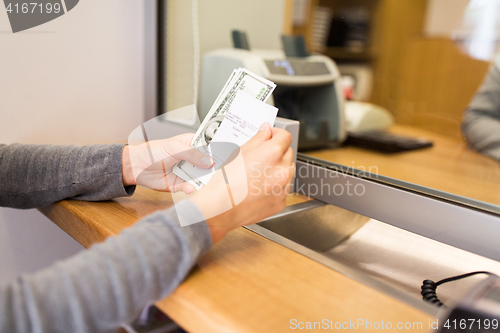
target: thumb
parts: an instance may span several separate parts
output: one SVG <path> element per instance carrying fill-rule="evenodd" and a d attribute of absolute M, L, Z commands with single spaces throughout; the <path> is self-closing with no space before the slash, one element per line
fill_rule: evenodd
<path fill-rule="evenodd" d="M 155 142 L 163 149 L 153 149 L 153 155 L 155 160 L 162 160 L 171 156 L 174 160 L 170 162 L 174 164 L 181 160 L 185 160 L 195 166 L 203 168 L 207 168 L 211 167 L 213 163 L 210 157 L 204 154 L 197 149 L 191 147 L 182 142 L 177 140 L 168 139 L 161 142 Z M 167 168 L 172 166 L 168 165 Z"/>
<path fill-rule="evenodd" d="M 258 144 L 259 144 L 272 138 L 272 130 L 269 124 L 267 123 L 263 123 L 259 129 L 259 131 L 255 134 L 253 138 L 252 138 L 248 141 L 249 145 Z"/>
<path fill-rule="evenodd" d="M 178 150 L 174 157 L 179 160 L 185 160 L 195 166 L 203 168 L 209 168 L 214 164 L 210 156 L 204 154 L 197 149 L 188 146 L 184 146 L 185 150 Z"/>

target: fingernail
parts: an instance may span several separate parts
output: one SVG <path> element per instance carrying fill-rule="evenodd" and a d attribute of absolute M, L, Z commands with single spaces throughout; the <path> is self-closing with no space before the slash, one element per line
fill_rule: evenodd
<path fill-rule="evenodd" d="M 200 162 L 204 165 L 208 167 L 212 166 L 212 161 L 210 157 L 206 156 L 205 156 L 201 158 Z"/>
<path fill-rule="evenodd" d="M 267 129 L 269 125 L 267 123 L 263 123 L 259 129 L 259 131 L 263 131 Z"/>

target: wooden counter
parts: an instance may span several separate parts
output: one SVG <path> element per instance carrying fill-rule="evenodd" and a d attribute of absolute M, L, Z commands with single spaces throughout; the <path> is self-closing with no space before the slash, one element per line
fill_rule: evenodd
<path fill-rule="evenodd" d="M 494 204 L 500 206 L 500 162 L 494 160 L 468 148 L 465 141 L 418 128 L 399 125 L 391 127 L 391 132 L 411 137 L 424 137 L 433 141 L 434 147 L 394 154 L 386 154 L 349 146 L 343 147 L 337 149 L 321 150 L 305 153 L 308 155 L 347 166 L 374 172 L 386 176 L 450 193 Z"/>
<path fill-rule="evenodd" d="M 243 228 L 239 228 L 229 234 L 206 254 L 185 281 L 167 298 L 157 303 L 158 307 L 189 332 L 291 332 L 290 321 L 307 322 L 330 320 L 334 323 L 362 320 L 374 323 L 422 322 L 422 329 L 414 329 L 421 332 L 428 330 L 430 316 L 330 269 L 312 260 Z M 172 205 L 171 195 L 139 188 L 131 198 L 119 198 L 113 201 L 93 203 L 69 200 L 54 204 L 40 210 L 50 219 L 80 243 L 87 247 L 119 232 L 155 210 L 167 208 Z M 304 201 L 302 197 L 290 196 L 289 204 Z"/>

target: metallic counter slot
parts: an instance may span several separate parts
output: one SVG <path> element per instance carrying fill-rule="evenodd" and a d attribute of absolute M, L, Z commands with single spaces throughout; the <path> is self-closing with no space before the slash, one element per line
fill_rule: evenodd
<path fill-rule="evenodd" d="M 328 250 L 339 244 L 350 236 L 370 220 L 369 218 L 352 212 L 333 205 L 327 204 L 318 200 L 312 200 L 306 202 L 286 207 L 283 211 L 258 223 L 259 225 L 288 239 L 316 251 L 323 252 Z"/>
<path fill-rule="evenodd" d="M 385 177 L 380 176 L 376 179 L 371 179 L 361 172 L 340 173 L 340 167 L 328 162 L 316 160 L 306 161 L 299 154 L 297 162 L 296 192 L 305 195 L 301 190 L 328 185 L 332 188 L 339 185 L 364 186 L 363 195 L 340 195 L 317 193 L 313 200 L 287 207 L 281 212 L 256 224 L 246 227 L 254 232 L 336 271 L 422 311 L 436 316 L 440 309 L 422 301 L 419 292 L 421 281 L 434 276 L 447 277 L 477 270 L 488 270 L 500 273 L 498 238 L 500 234 L 500 222 L 498 214 L 465 206 L 443 196 L 432 197 L 407 184 L 392 185 Z M 420 274 L 413 269 L 419 265 L 426 265 Z M 393 248 L 385 246 L 387 239 Z M 405 277 L 403 283 L 395 277 Z M 456 266 L 448 266 L 452 261 Z"/>
<path fill-rule="evenodd" d="M 424 312 L 436 316 L 439 308 L 424 302 L 419 298 L 396 287 L 380 280 L 354 267 L 339 262 L 331 258 L 325 253 L 347 239 L 370 220 L 370 218 L 318 200 L 313 200 L 286 207 L 283 211 L 256 224 L 244 227 L 254 232 L 307 257 L 338 272 L 410 305 Z"/>

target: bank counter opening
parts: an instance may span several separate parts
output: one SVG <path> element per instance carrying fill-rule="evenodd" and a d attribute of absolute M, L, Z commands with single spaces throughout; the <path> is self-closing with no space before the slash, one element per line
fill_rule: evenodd
<path fill-rule="evenodd" d="M 88 0 L 34 1 L 5 0 L 0 16 L 0 332 L 65 332 L 162 333 L 335 331 L 500 332 L 500 25 L 500 0 L 306 0 L 246 1 L 190 0 L 106 1 Z"/>

